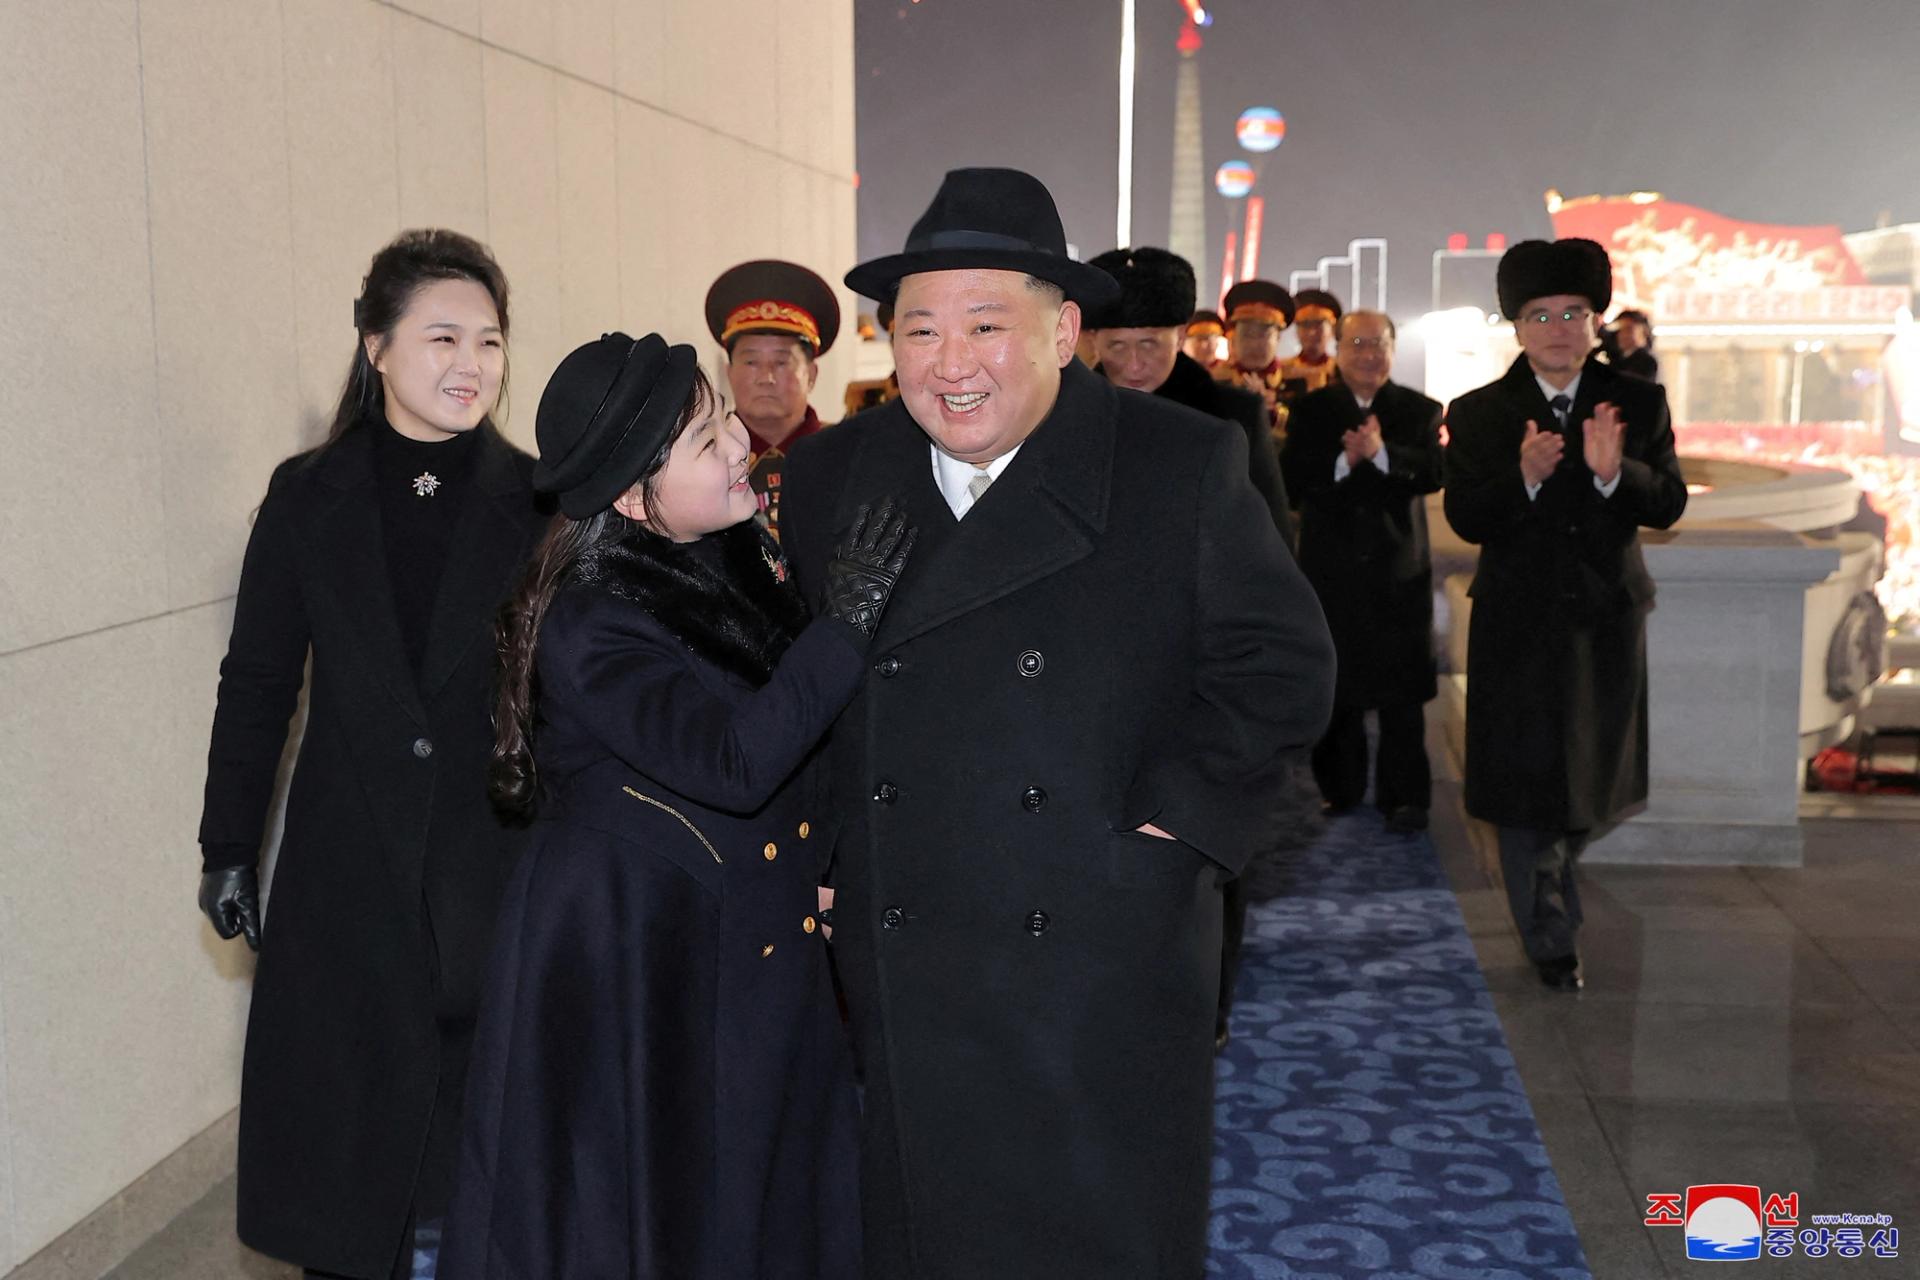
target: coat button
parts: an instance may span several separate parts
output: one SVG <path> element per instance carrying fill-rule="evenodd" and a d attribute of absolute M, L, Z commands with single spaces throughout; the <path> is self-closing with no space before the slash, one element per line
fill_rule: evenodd
<path fill-rule="evenodd" d="M 889 654 L 880 659 L 875 665 L 875 670 L 883 677 L 891 678 L 899 672 L 902 664 L 897 656 Z"/>
<path fill-rule="evenodd" d="M 811 828 L 810 823 L 803 821 L 798 826 L 797 833 L 801 839 L 805 839 L 810 836 Z"/>
<path fill-rule="evenodd" d="M 802 927 L 804 932 L 808 934 L 814 933 L 817 927 L 816 919 L 812 916 L 807 916 L 803 921 Z"/>
<path fill-rule="evenodd" d="M 763 853 L 766 860 L 771 862 L 776 859 L 778 852 L 777 846 L 774 842 L 769 842 L 764 846 Z"/>
<path fill-rule="evenodd" d="M 773 953 L 775 949 L 773 944 L 767 944 L 762 947 L 760 954 L 762 958 L 767 958 Z"/>
<path fill-rule="evenodd" d="M 1034 910 L 1028 914 L 1025 920 L 1025 926 L 1032 935 L 1038 937 L 1046 931 L 1050 924 L 1050 918 L 1044 911 Z"/>
<path fill-rule="evenodd" d="M 1044 656 L 1037 650 L 1027 650 L 1020 654 L 1018 661 L 1018 670 L 1023 677 L 1034 677 L 1040 674 L 1044 668 Z"/>
<path fill-rule="evenodd" d="M 882 912 L 882 920 L 883 928 L 889 930 L 898 930 L 905 918 L 905 914 L 902 908 L 895 906 L 889 906 Z"/>
<path fill-rule="evenodd" d="M 427 759 L 434 753 L 434 746 L 427 737 L 415 738 L 411 746 L 412 754 L 421 759 Z"/>
<path fill-rule="evenodd" d="M 1024 808 L 1031 812 L 1039 812 L 1047 802 L 1047 793 L 1042 789 L 1036 786 L 1030 786 L 1022 793 L 1021 800 Z"/>
<path fill-rule="evenodd" d="M 896 800 L 899 793 L 897 786 L 889 781 L 882 780 L 877 785 L 873 794 L 874 800 L 880 803 L 891 805 Z"/>

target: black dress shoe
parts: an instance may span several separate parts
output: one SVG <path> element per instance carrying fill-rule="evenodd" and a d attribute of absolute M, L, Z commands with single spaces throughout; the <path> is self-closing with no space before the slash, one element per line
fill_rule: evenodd
<path fill-rule="evenodd" d="M 1387 816 L 1385 824 L 1387 831 L 1396 834 L 1410 834 L 1426 830 L 1428 826 L 1428 815 L 1427 810 L 1408 805 L 1395 807 Z"/>
<path fill-rule="evenodd" d="M 1577 956 L 1570 955 L 1537 962 L 1537 970 L 1543 984 L 1552 990 L 1564 992 L 1579 992 L 1584 986 Z"/>

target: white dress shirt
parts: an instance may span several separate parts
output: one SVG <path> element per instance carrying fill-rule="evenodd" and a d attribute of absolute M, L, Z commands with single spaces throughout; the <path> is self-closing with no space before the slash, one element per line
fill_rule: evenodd
<path fill-rule="evenodd" d="M 1388 453 L 1384 440 L 1381 445 L 1369 460 L 1383 475 L 1389 474 Z M 1352 472 L 1344 451 L 1335 458 L 1334 469 L 1334 478 L 1336 482 L 1344 479 Z M 1372 398 L 1363 400 L 1355 394 L 1355 402 L 1364 415 L 1371 410 Z"/>
<path fill-rule="evenodd" d="M 929 445 L 935 482 L 956 519 L 963 519 L 974 504 L 975 499 L 969 490 L 970 482 L 979 471 L 984 471 L 996 481 L 1019 452 L 1019 445 L 981 467 L 952 458 L 944 453 L 937 446 Z"/>
<path fill-rule="evenodd" d="M 1564 389 L 1557 389 L 1536 374 L 1536 382 L 1549 402 L 1556 396 L 1565 395 L 1570 402 L 1568 423 L 1561 424 L 1562 430 L 1571 425 L 1571 403 L 1577 399 L 1582 373 L 1577 373 Z M 1611 497 L 1620 482 L 1620 472 L 1611 481 L 1603 483 L 1596 474 L 1593 478 L 1594 487 L 1605 497 Z M 1538 484 L 1527 484 L 1526 489 L 1530 500 L 1535 499 L 1542 486 Z"/>

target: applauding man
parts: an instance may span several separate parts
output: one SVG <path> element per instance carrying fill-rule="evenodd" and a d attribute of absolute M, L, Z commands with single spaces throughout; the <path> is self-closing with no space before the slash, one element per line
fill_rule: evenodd
<path fill-rule="evenodd" d="M 1358 310 L 1341 318 L 1337 341 L 1338 381 L 1303 397 L 1294 407 L 1282 460 L 1287 487 L 1300 504 L 1300 564 L 1320 598 L 1335 640 L 1338 673 L 1334 717 L 1312 756 L 1315 779 L 1331 812 L 1357 806 L 1366 791 L 1368 755 L 1364 718 L 1369 709 L 1377 713 L 1380 738 L 1374 772 L 1375 803 L 1391 830 L 1406 834 L 1426 827 L 1431 777 L 1424 742 L 1423 704 L 1435 695 L 1430 559 L 1424 496 L 1440 488 L 1439 403 L 1391 380 L 1396 328 L 1387 314 Z"/>
<path fill-rule="evenodd" d="M 1514 326 L 1523 353 L 1500 380 L 1458 398 L 1448 412 L 1445 513 L 1459 536 L 1481 546 L 1469 631 L 1465 800 L 1470 814 L 1496 825 L 1509 902 L 1525 948 L 1547 987 L 1568 992 L 1582 987 L 1574 936 L 1581 918 L 1573 862 L 1592 834 L 1647 795 L 1645 616 L 1653 605 L 1654 585 L 1643 563 L 1637 530 L 1672 526 L 1687 504 L 1663 388 L 1593 361 L 1598 321 L 1612 297 L 1612 267 L 1603 247 L 1587 239 L 1521 242 L 1506 253 L 1497 269 L 1500 306 Z"/>

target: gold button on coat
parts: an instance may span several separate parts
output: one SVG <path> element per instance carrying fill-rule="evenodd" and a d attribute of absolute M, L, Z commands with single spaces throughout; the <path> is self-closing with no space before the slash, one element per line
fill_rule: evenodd
<path fill-rule="evenodd" d="M 773 944 L 767 944 L 763 946 L 761 953 L 762 958 L 769 957 L 775 949 Z"/>
<path fill-rule="evenodd" d="M 771 861 L 775 859 L 778 852 L 776 844 L 772 842 L 769 842 L 764 846 L 763 853 L 766 860 Z"/>
<path fill-rule="evenodd" d="M 815 932 L 817 925 L 814 916 L 808 916 L 803 921 L 803 928 L 804 932 L 811 934 Z"/>
<path fill-rule="evenodd" d="M 803 821 L 799 824 L 798 831 L 800 838 L 805 839 L 810 836 L 811 827 L 808 822 Z"/>

